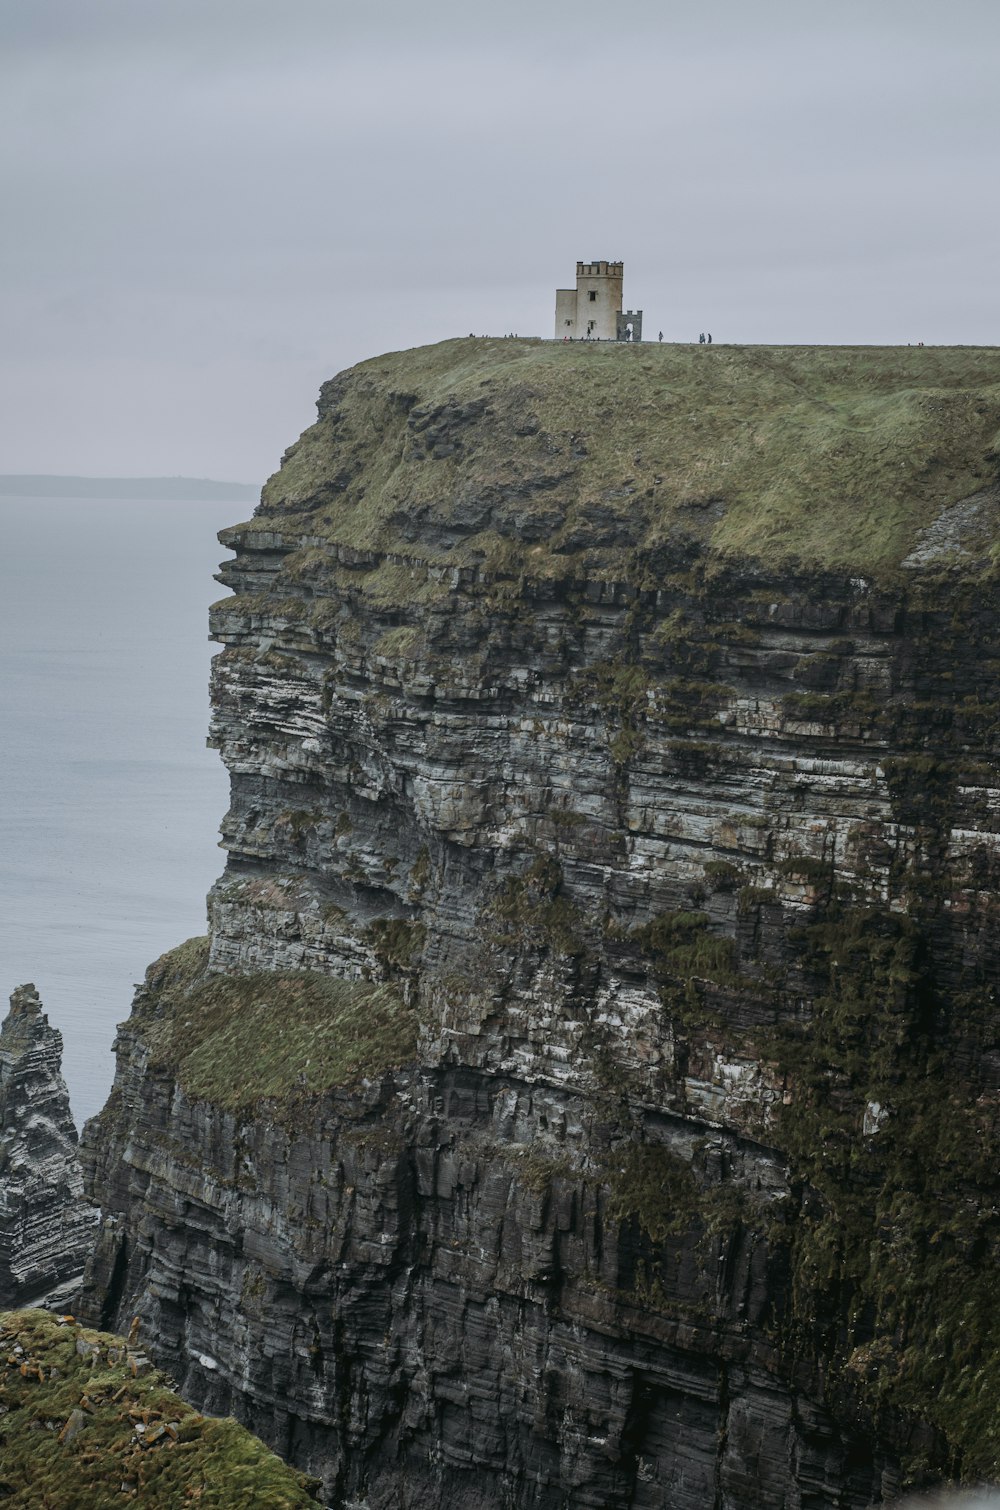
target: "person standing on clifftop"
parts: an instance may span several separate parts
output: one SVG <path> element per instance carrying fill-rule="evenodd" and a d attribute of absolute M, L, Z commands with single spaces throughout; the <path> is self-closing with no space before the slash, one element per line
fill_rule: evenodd
<path fill-rule="evenodd" d="M 708 333 L 707 338 L 707 344 L 711 344 L 712 342 L 712 338 L 711 333 Z"/>

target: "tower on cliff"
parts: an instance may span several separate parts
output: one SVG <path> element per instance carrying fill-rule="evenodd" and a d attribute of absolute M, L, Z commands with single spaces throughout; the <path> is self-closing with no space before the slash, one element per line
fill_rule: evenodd
<path fill-rule="evenodd" d="M 576 288 L 556 290 L 555 338 L 641 341 L 642 311 L 622 311 L 623 281 L 623 263 L 603 261 L 583 262 L 576 263 Z"/>

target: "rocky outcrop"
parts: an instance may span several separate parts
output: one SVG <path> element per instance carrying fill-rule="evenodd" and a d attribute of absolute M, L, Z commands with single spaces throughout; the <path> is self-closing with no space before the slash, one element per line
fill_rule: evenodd
<path fill-rule="evenodd" d="M 62 1303 L 77 1289 L 94 1236 L 97 1211 L 83 1200 L 83 1179 L 79 1163 L 76 1132 L 61 1071 L 62 1035 L 50 1027 L 34 985 L 20 986 L 10 998 L 10 1011 L 0 1027 L 0 1306 L 10 1306 L 41 1302 Z"/>
<path fill-rule="evenodd" d="M 862 1507 L 927 1474 L 996 1472 L 1000 1441 L 993 1409 L 1000 1329 L 991 1274 L 1000 1251 L 995 1157 L 1000 1076 L 996 999 L 1000 849 L 998 593 L 979 507 L 934 523 L 993 482 L 997 357 L 935 357 L 940 407 L 912 387 L 919 355 L 840 357 L 831 391 L 804 393 L 806 359 L 646 351 L 455 345 L 362 367 L 323 390 L 320 422 L 287 457 L 253 522 L 224 533 L 232 596 L 214 609 L 213 736 L 232 774 L 227 871 L 211 894 L 211 933 L 153 966 L 120 1038 L 115 1091 L 85 1139 L 89 1178 L 106 1214 L 87 1303 L 108 1325 L 137 1312 L 190 1399 L 238 1416 L 323 1484 L 336 1506 L 528 1507 Z M 878 456 L 895 451 L 887 416 L 903 414 L 911 509 L 871 523 L 853 501 L 820 525 L 806 504 L 786 519 L 799 560 L 771 545 L 789 484 L 758 469 L 789 426 L 824 435 L 827 480 L 799 458 L 803 497 L 866 461 L 877 378 L 886 388 Z M 716 439 L 691 460 L 687 429 L 716 424 Z"/>

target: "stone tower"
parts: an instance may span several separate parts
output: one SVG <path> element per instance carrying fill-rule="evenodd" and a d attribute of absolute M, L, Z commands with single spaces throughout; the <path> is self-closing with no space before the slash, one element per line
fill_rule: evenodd
<path fill-rule="evenodd" d="M 561 339 L 565 337 L 610 340 L 622 339 L 619 317 L 622 311 L 623 279 L 623 262 L 594 261 L 576 263 L 576 287 L 572 289 L 557 289 L 556 297 L 555 338 Z M 630 322 L 635 318 L 630 314 Z"/>

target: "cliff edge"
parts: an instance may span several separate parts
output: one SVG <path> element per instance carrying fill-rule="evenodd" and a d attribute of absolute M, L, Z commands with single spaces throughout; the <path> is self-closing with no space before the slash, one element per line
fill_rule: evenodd
<path fill-rule="evenodd" d="M 213 738 L 232 775 L 225 873 L 210 896 L 210 932 L 153 965 L 120 1036 L 115 1089 L 84 1138 L 88 1177 L 105 1217 L 86 1304 L 107 1326 L 139 1313 L 161 1361 L 205 1410 L 230 1410 L 294 1463 L 321 1477 L 331 1505 L 484 1507 L 845 1507 L 856 1510 L 930 1477 L 1000 1473 L 997 1141 L 1000 1061 L 997 985 L 1000 834 L 997 528 L 1000 354 L 995 351 L 617 347 L 467 340 L 366 362 L 323 387 L 318 422 L 287 454 L 252 521 L 224 532 L 229 597 L 214 607 Z"/>

